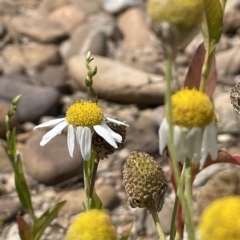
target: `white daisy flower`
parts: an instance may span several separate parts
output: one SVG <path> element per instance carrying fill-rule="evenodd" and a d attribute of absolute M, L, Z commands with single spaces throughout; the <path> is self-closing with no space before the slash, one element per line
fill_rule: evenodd
<path fill-rule="evenodd" d="M 110 121 L 117 124 L 122 125 L 129 126 L 124 123 L 109 117 L 104 116 L 101 108 L 95 103 L 90 101 L 86 102 L 81 101 L 75 103 L 68 108 L 65 118 L 56 119 L 46 122 L 35 127 L 34 129 L 52 126 L 57 125 L 44 135 L 40 143 L 41 146 L 43 146 L 49 142 L 53 138 L 57 135 L 60 134 L 65 127 L 68 127 L 67 139 L 67 143 L 70 156 L 73 157 L 75 137 L 80 148 L 80 151 L 84 160 L 89 160 L 91 155 L 92 141 L 92 135 L 94 131 L 103 138 L 112 146 L 115 148 L 118 148 L 117 143 L 122 142 L 122 136 L 111 129 L 107 125 L 105 121 L 106 120 Z"/>
<path fill-rule="evenodd" d="M 213 104 L 207 95 L 195 89 L 184 88 L 172 95 L 172 109 L 174 125 L 173 127 L 174 135 L 174 140 L 177 156 L 177 161 L 184 162 L 186 158 L 193 159 L 191 160 L 200 163 L 200 169 L 203 168 L 206 159 L 209 153 L 213 160 L 216 160 L 218 155 L 217 146 L 217 134 L 216 125 L 214 121 L 215 114 Z M 160 153 L 162 155 L 169 142 L 168 136 L 169 126 L 166 118 L 164 118 L 159 129 L 159 147 Z"/>

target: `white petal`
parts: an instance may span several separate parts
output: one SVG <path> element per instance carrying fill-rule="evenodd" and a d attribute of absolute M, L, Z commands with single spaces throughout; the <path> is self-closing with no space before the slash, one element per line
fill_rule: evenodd
<path fill-rule="evenodd" d="M 70 123 L 68 126 L 67 141 L 68 148 L 70 156 L 73 157 L 74 146 L 75 142 L 74 129 L 72 125 Z"/>
<path fill-rule="evenodd" d="M 129 127 L 129 125 L 123 122 L 117 120 L 109 117 L 105 117 L 106 119 L 110 121 L 119 125 L 124 125 L 128 127 Z"/>
<path fill-rule="evenodd" d="M 217 138 L 217 129 L 214 123 L 213 122 L 211 123 L 207 126 L 208 138 L 207 137 L 208 144 L 207 142 L 208 149 L 212 159 L 215 160 L 217 159 L 218 155 Z"/>
<path fill-rule="evenodd" d="M 60 118 L 58 119 L 54 119 L 41 124 L 34 127 L 34 130 L 38 128 L 41 128 L 50 126 L 55 125 L 65 120 L 65 118 Z"/>
<path fill-rule="evenodd" d="M 214 160 L 216 160 L 218 156 L 217 143 L 217 132 L 215 124 L 212 122 L 204 128 L 203 137 L 202 148 L 202 152 L 204 153 L 201 160 L 201 166 L 199 167 L 203 167 L 208 153 L 210 153 L 211 158 Z"/>
<path fill-rule="evenodd" d="M 115 132 L 110 128 L 108 126 L 105 121 L 102 121 L 102 123 L 100 125 L 104 128 L 110 132 L 115 141 L 116 142 L 121 143 L 122 141 L 122 136 L 119 134 Z"/>
<path fill-rule="evenodd" d="M 199 127 L 194 127 L 187 133 L 186 137 L 188 149 L 187 157 L 191 159 L 191 160 L 196 160 L 200 161 L 201 156 L 202 138 L 202 129 Z M 194 156 L 194 159 L 193 158 Z"/>
<path fill-rule="evenodd" d="M 80 143 L 80 149 L 83 159 L 87 161 L 88 160 L 90 159 L 91 153 L 92 136 L 92 133 L 90 128 L 86 127 L 84 127 L 81 132 Z"/>
<path fill-rule="evenodd" d="M 184 162 L 187 156 L 188 150 L 188 148 L 186 136 L 189 130 L 190 129 L 188 129 L 184 127 L 180 127 L 175 125 L 173 128 L 174 128 L 174 143 L 176 151 L 177 156 L 177 160 L 181 162 Z"/>
<path fill-rule="evenodd" d="M 82 131 L 83 131 L 83 127 L 79 126 L 76 128 L 76 138 L 79 145 L 80 146 Z"/>
<path fill-rule="evenodd" d="M 169 128 L 168 123 L 166 119 L 167 118 L 164 118 L 159 129 L 159 151 L 162 156 L 164 150 L 166 147 L 168 143 L 168 130 Z"/>
<path fill-rule="evenodd" d="M 104 123 L 103 125 L 97 125 L 93 126 L 93 127 L 97 134 L 104 138 L 109 144 L 115 148 L 119 148 L 118 147 L 111 134 L 108 130 L 108 129 L 104 127 Z"/>
<path fill-rule="evenodd" d="M 51 139 L 55 137 L 56 135 L 61 134 L 62 130 L 66 127 L 68 123 L 66 121 L 59 123 L 59 124 L 49 131 L 44 135 L 41 142 L 40 143 L 41 146 L 43 146 L 48 143 Z"/>

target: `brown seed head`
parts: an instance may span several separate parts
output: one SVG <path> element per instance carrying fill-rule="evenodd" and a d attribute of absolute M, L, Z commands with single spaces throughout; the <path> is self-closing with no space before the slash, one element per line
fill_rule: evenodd
<path fill-rule="evenodd" d="M 118 148 L 116 149 L 107 142 L 100 136 L 94 132 L 93 134 L 92 141 L 92 146 L 95 151 L 97 155 L 97 158 L 98 160 L 103 159 L 108 157 L 108 155 L 113 154 L 116 150 L 120 150 L 123 149 L 124 145 L 124 142 L 126 138 L 126 126 L 124 125 L 120 125 L 107 120 L 108 119 L 105 119 L 106 123 L 108 126 L 110 128 L 115 132 L 121 135 L 122 137 L 122 141 L 121 143 L 117 143 Z M 114 118 L 114 119 L 118 120 L 115 118 Z"/>
<path fill-rule="evenodd" d="M 153 210 L 161 211 L 164 201 L 164 195 L 167 189 L 167 182 L 164 174 L 161 168 L 155 160 L 155 159 L 146 153 L 133 151 L 128 157 L 124 165 L 123 176 L 125 183 L 125 188 L 128 196 L 128 200 L 131 207 L 136 208 L 134 207 L 144 208 L 144 207 L 150 211 L 155 211 Z"/>

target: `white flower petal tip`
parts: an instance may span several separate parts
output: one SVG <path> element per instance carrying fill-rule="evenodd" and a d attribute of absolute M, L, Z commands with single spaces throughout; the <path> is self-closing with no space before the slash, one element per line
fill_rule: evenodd
<path fill-rule="evenodd" d="M 42 128 L 55 125 L 65 120 L 65 118 L 61 118 L 57 119 L 54 119 L 43 123 L 34 127 L 34 130 L 40 128 Z"/>
<path fill-rule="evenodd" d="M 168 124 L 166 119 L 164 118 L 159 129 L 159 151 L 162 156 L 163 154 L 163 153 L 166 147 L 167 147 L 168 141 Z"/>
<path fill-rule="evenodd" d="M 89 160 L 91 155 L 92 136 L 92 133 L 90 128 L 86 127 L 84 127 L 81 132 L 80 143 L 80 149 L 82 156 L 85 161 Z"/>
<path fill-rule="evenodd" d="M 109 128 L 105 122 L 102 122 L 101 125 L 96 125 L 93 127 L 97 134 L 103 138 L 112 146 L 117 149 L 118 147 L 110 131 L 109 132 Z"/>
<path fill-rule="evenodd" d="M 125 123 L 118 120 L 114 119 L 110 117 L 105 117 L 106 119 L 110 121 L 119 125 L 123 125 L 127 127 L 129 127 L 129 125 Z"/>

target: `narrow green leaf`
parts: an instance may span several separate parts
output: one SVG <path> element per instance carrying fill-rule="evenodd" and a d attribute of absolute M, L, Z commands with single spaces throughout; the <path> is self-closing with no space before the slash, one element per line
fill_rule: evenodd
<path fill-rule="evenodd" d="M 29 190 L 23 171 L 22 163 L 20 155 L 17 155 L 17 159 L 15 163 L 15 183 L 17 192 L 21 203 L 24 209 L 28 210 L 33 218 L 34 218 L 34 212 L 33 210 L 31 198 Z"/>
<path fill-rule="evenodd" d="M 10 133 L 9 145 L 9 149 L 12 156 L 15 157 L 16 153 L 16 128 L 14 127 Z"/>
<path fill-rule="evenodd" d="M 51 222 L 57 216 L 59 212 L 62 208 L 65 205 L 66 201 L 62 201 L 51 207 L 38 219 L 36 221 L 33 227 L 34 228 L 33 233 L 33 240 L 39 240 L 47 227 Z"/>
<path fill-rule="evenodd" d="M 202 25 L 202 30 L 204 38 L 205 46 L 208 53 L 211 54 L 212 51 L 214 51 L 217 44 L 220 39 L 222 33 L 223 21 L 223 10 L 219 0 L 214 0 L 208 1 L 210 0 L 204 0 L 205 14 L 205 20 Z"/>
<path fill-rule="evenodd" d="M 104 207 L 101 201 L 101 199 L 100 199 L 94 189 L 93 192 L 93 196 L 92 196 L 90 209 L 104 209 Z"/>
<path fill-rule="evenodd" d="M 129 236 L 130 237 L 132 226 L 133 228 L 133 223 L 134 223 L 133 221 L 129 229 L 119 240 L 128 240 Z"/>

